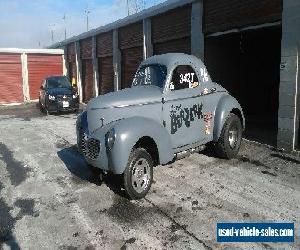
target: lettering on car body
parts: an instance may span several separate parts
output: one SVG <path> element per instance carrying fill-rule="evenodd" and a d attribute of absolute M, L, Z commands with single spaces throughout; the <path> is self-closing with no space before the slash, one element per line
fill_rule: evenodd
<path fill-rule="evenodd" d="M 172 105 L 171 108 L 170 114 L 171 122 L 171 134 L 175 134 L 178 130 L 178 129 L 182 127 L 183 123 L 186 127 L 190 127 L 191 122 L 192 122 L 196 119 L 203 119 L 203 115 L 202 108 L 203 110 L 203 105 L 202 103 L 200 104 L 195 104 L 191 107 L 187 107 L 183 108 L 181 104 L 176 106 Z"/>

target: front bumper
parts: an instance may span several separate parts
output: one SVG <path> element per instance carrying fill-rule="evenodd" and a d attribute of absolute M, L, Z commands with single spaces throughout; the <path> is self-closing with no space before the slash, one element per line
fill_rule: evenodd
<path fill-rule="evenodd" d="M 73 99 L 69 98 L 70 99 L 58 99 L 51 101 L 53 100 L 48 100 L 46 106 L 47 110 L 51 112 L 68 111 L 74 111 L 78 109 L 79 109 L 79 102 L 78 98 Z M 64 102 L 68 102 L 68 107 L 64 106 Z"/>

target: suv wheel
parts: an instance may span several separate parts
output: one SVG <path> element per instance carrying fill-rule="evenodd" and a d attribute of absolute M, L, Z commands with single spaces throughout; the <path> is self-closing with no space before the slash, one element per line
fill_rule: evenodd
<path fill-rule="evenodd" d="M 231 113 L 228 117 L 222 129 L 222 131 L 218 141 L 215 146 L 215 150 L 217 155 L 222 158 L 225 158 L 230 159 L 235 157 L 238 153 L 241 144 L 242 134 L 242 127 L 241 122 L 238 116 L 234 114 Z"/>
<path fill-rule="evenodd" d="M 124 187 L 126 192 L 131 199 L 139 199 L 144 198 L 150 189 L 153 178 L 153 161 L 149 153 L 145 149 L 141 148 L 136 148 L 131 152 L 127 166 L 124 173 Z"/>

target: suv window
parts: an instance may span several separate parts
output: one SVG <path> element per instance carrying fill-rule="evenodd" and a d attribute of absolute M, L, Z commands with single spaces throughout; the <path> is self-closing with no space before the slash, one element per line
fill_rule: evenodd
<path fill-rule="evenodd" d="M 199 83 L 198 78 L 194 70 L 191 66 L 187 65 L 179 65 L 181 66 L 177 66 L 173 72 L 172 80 L 169 87 L 170 87 L 171 90 L 178 90 L 188 88 L 193 88 L 198 87 Z"/>
<path fill-rule="evenodd" d="M 68 79 L 67 77 L 63 76 L 58 76 L 56 77 L 52 77 L 47 79 L 47 88 L 71 88 L 71 84 Z"/>

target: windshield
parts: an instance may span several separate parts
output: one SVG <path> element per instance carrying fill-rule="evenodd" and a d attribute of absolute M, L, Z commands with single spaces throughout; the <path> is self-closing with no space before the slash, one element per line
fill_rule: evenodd
<path fill-rule="evenodd" d="M 133 81 L 133 86 L 142 86 L 149 85 L 156 86 L 160 88 L 164 88 L 165 79 L 166 81 L 167 70 L 166 66 L 155 64 L 156 65 L 151 65 L 143 66 L 138 70 Z"/>
<path fill-rule="evenodd" d="M 68 79 L 67 77 L 52 77 L 47 79 L 47 88 L 71 88 L 71 84 Z"/>

